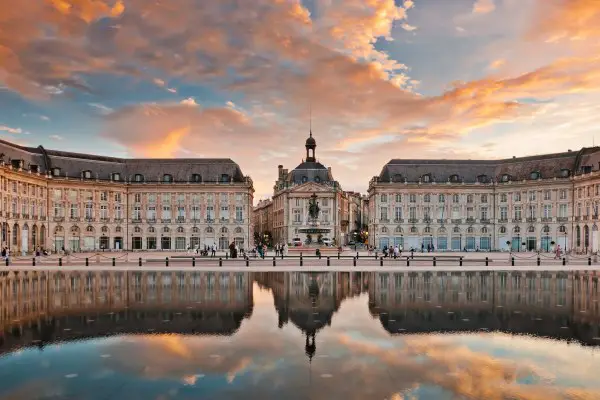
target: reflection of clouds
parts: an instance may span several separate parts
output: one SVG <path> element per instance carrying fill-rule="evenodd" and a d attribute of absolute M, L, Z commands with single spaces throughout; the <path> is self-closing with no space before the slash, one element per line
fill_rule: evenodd
<path fill-rule="evenodd" d="M 424 336 L 405 337 L 405 347 L 391 349 L 381 347 L 375 344 L 356 340 L 342 334 L 339 338 L 340 343 L 346 346 L 356 355 L 372 357 L 391 368 L 400 376 L 413 379 L 417 382 L 441 387 L 458 396 L 481 399 L 524 399 L 531 400 L 570 399 L 600 399 L 600 389 L 588 389 L 551 387 L 536 383 L 541 378 L 548 374 L 543 367 L 515 361 L 502 360 L 483 353 L 478 353 L 447 338 Z M 527 385 L 519 382 L 525 378 L 533 378 L 534 383 Z M 552 346 L 547 342 L 547 348 Z"/>

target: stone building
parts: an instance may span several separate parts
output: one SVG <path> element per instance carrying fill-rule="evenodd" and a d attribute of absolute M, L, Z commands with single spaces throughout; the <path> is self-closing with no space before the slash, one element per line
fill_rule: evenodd
<path fill-rule="evenodd" d="M 600 148 L 596 147 L 560 153 L 500 160 L 425 160 L 393 159 L 384 166 L 379 176 L 374 177 L 369 184 L 369 243 L 379 248 L 400 244 L 405 249 L 427 247 L 430 243 L 437 250 L 490 250 L 519 251 L 532 250 L 549 251 L 556 245 L 579 252 L 598 251 L 600 243 L 598 232 L 598 210 L 600 203 Z"/>
<path fill-rule="evenodd" d="M 1 227 L 2 245 L 20 253 L 30 252 L 38 246 L 55 250 L 89 251 L 103 249 L 164 250 L 183 250 L 187 248 L 215 244 L 223 250 L 234 240 L 242 249 L 252 237 L 251 215 L 254 190 L 252 180 L 243 174 L 238 165 L 230 159 L 128 159 L 99 156 L 21 146 L 0 140 L 0 185 L 2 192 Z"/>
<path fill-rule="evenodd" d="M 257 233 L 260 239 L 261 237 L 261 241 L 269 241 L 269 235 L 272 235 L 273 223 L 273 201 L 270 199 L 265 199 L 259 201 L 257 205 L 254 207 L 253 214 L 253 220 L 255 236 Z"/>
<path fill-rule="evenodd" d="M 270 223 L 270 230 L 273 234 L 273 243 L 291 243 L 294 239 L 300 240 L 304 243 L 309 239 L 315 242 L 320 238 L 325 241 L 329 240 L 337 245 L 347 243 L 350 228 L 348 196 L 334 178 L 330 167 L 326 167 L 317 160 L 315 152 L 317 145 L 311 133 L 305 144 L 306 152 L 306 158 L 293 170 L 284 169 L 282 165 L 278 165 L 278 177 L 275 183 L 272 200 L 272 219 Z M 310 198 L 315 193 L 320 208 L 319 223 L 318 231 L 328 231 L 311 235 L 310 230 L 312 226 L 309 220 L 308 209 Z"/>

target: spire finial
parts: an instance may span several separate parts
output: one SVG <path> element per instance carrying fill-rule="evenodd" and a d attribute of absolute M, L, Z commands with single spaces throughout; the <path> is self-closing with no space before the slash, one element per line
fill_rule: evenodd
<path fill-rule="evenodd" d="M 309 127 L 310 137 L 312 137 L 312 98 L 309 102 Z"/>

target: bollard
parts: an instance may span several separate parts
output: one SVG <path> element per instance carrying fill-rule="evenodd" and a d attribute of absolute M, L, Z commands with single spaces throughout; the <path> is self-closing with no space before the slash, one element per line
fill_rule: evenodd
<path fill-rule="evenodd" d="M 562 259 L 562 265 L 565 266 L 566 264 L 566 259 L 564 256 Z"/>
<path fill-rule="evenodd" d="M 331 257 L 327 256 L 326 265 L 329 266 L 330 266 L 330 258 Z"/>
<path fill-rule="evenodd" d="M 224 258 L 228 259 L 228 254 L 227 251 L 225 256 L 227 256 Z"/>
<path fill-rule="evenodd" d="M 588 257 L 588 264 L 586 265 L 591 266 L 591 261 L 592 261 L 591 257 Z"/>
<path fill-rule="evenodd" d="M 6 266 L 9 266 L 9 257 L 7 257 L 5 261 Z"/>
<path fill-rule="evenodd" d="M 485 266 L 489 266 L 489 260 L 487 256 L 485 259 Z"/>
<path fill-rule="evenodd" d="M 196 265 L 196 260 L 194 256 L 192 259 L 192 267 L 195 267 Z"/>
<path fill-rule="evenodd" d="M 284 258 L 283 250 L 279 253 L 281 253 L 280 256 L 281 256 L 281 260 L 285 259 Z"/>
<path fill-rule="evenodd" d="M 141 268 L 142 264 L 142 259 L 143 258 L 139 257 L 138 262 L 138 266 L 140 266 Z"/>
<path fill-rule="evenodd" d="M 357 263 L 357 257 L 353 257 L 353 266 L 356 267 Z"/>
<path fill-rule="evenodd" d="M 246 267 L 249 267 L 249 259 L 247 256 L 245 260 L 246 264 Z"/>
<path fill-rule="evenodd" d="M 356 258 L 359 258 L 359 252 L 356 253 Z"/>
<path fill-rule="evenodd" d="M 436 264 L 436 258 L 434 255 L 433 260 L 433 265 L 435 268 Z"/>
<path fill-rule="evenodd" d="M 218 266 L 221 267 L 222 267 L 222 257 L 219 257 L 219 262 Z"/>
<path fill-rule="evenodd" d="M 460 256 L 459 261 L 459 266 L 463 266 L 463 258 L 464 257 Z"/>
<path fill-rule="evenodd" d="M 511 257 L 511 265 L 514 266 L 515 264 L 515 258 L 513 257 Z"/>
<path fill-rule="evenodd" d="M 319 251 L 319 256 L 318 254 L 319 260 L 322 258 L 322 255 Z"/>
<path fill-rule="evenodd" d="M 340 253 L 338 250 L 337 257 L 339 261 L 340 258 Z"/>
<path fill-rule="evenodd" d="M 302 256 L 300 256 L 299 263 L 300 267 L 304 266 L 303 265 L 303 261 Z"/>
<path fill-rule="evenodd" d="M 380 266 L 383 266 L 383 257 L 380 257 Z"/>
<path fill-rule="evenodd" d="M 277 266 L 276 265 L 276 257 L 273 257 L 272 262 L 273 267 Z"/>
<path fill-rule="evenodd" d="M 541 265 L 541 261 L 540 257 L 537 257 L 537 266 L 540 266 Z"/>
<path fill-rule="evenodd" d="M 169 265 L 169 261 L 168 257 L 165 257 L 165 264 L 167 268 Z"/>
<path fill-rule="evenodd" d="M 410 259 L 408 256 L 406 259 L 406 266 L 409 267 L 410 265 Z"/>
<path fill-rule="evenodd" d="M 378 259 L 378 253 L 379 252 L 375 251 L 375 259 Z"/>
<path fill-rule="evenodd" d="M 59 258 L 58 262 L 59 260 L 59 266 L 62 266 L 62 258 Z M 8 264 L 8 257 L 7 259 L 7 266 Z"/>
<path fill-rule="evenodd" d="M 36 261 L 35 256 L 32 260 L 32 266 L 36 266 Z"/>
<path fill-rule="evenodd" d="M 89 266 L 89 258 L 86 257 L 85 260 L 85 266 Z"/>
<path fill-rule="evenodd" d="M 116 265 L 116 261 L 114 257 L 112 259 L 112 266 L 115 266 Z"/>

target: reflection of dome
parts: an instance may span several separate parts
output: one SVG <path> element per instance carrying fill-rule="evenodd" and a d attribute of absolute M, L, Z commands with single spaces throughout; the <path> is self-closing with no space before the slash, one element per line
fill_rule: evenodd
<path fill-rule="evenodd" d="M 318 283 L 315 279 L 311 279 L 311 281 L 308 288 L 309 294 L 309 295 L 311 298 L 312 299 L 316 299 L 319 295 L 320 289 Z"/>

